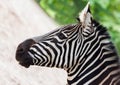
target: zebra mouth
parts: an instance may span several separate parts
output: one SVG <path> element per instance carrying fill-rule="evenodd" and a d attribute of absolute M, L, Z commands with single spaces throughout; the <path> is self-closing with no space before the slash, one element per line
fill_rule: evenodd
<path fill-rule="evenodd" d="M 26 52 L 22 54 L 21 55 L 18 51 L 16 54 L 16 59 L 19 63 L 21 65 L 27 68 L 31 65 L 33 65 L 33 61 L 29 54 Z"/>
<path fill-rule="evenodd" d="M 27 53 L 23 54 L 25 55 L 19 56 L 22 57 L 18 60 L 16 60 L 20 63 L 19 64 L 27 68 L 31 66 L 29 65 L 33 65 L 33 61 L 29 54 Z"/>
<path fill-rule="evenodd" d="M 19 62 L 19 64 L 27 68 L 31 67 L 29 66 L 31 65 L 26 62 Z"/>

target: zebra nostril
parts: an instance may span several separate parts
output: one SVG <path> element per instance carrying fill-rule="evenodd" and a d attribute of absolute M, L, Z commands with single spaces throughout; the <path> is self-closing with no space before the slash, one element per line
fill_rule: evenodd
<path fill-rule="evenodd" d="M 20 61 L 23 57 L 21 57 L 25 54 L 25 50 L 22 45 L 23 44 L 20 44 L 17 49 L 16 54 L 16 60 Z"/>
<path fill-rule="evenodd" d="M 17 51 L 17 53 L 24 53 L 25 52 L 24 48 L 19 48 Z"/>
<path fill-rule="evenodd" d="M 21 61 L 19 62 L 23 62 L 25 58 L 28 54 L 27 53 L 29 49 L 32 45 L 36 43 L 34 40 L 30 39 L 27 40 L 19 44 L 18 48 L 17 46 L 16 55 L 16 60 Z"/>
<path fill-rule="evenodd" d="M 17 48 L 16 54 L 19 55 L 23 54 L 24 52 L 25 54 L 25 48 L 22 42 Z"/>

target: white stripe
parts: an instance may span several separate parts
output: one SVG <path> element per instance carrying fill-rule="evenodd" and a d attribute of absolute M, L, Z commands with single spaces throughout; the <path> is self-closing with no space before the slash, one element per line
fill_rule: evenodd
<path fill-rule="evenodd" d="M 118 79 L 114 84 L 114 85 L 118 85 L 119 82 L 119 85 L 120 85 L 119 81 L 120 83 L 120 79 Z"/>
<path fill-rule="evenodd" d="M 105 59 L 101 64 L 100 64 L 95 68 L 87 73 L 87 74 L 80 78 L 79 81 L 76 82 L 76 84 L 83 79 L 92 73 L 94 72 L 92 71 L 94 71 L 104 64 L 106 61 L 111 61 L 113 59 L 110 58 Z M 113 65 L 108 66 L 103 70 L 95 77 L 94 78 L 99 77 L 99 75 L 100 75 L 104 72 L 109 68 L 116 66 L 117 66 L 117 64 L 113 64 Z M 94 80 L 95 79 L 93 79 L 93 80 Z"/>
<path fill-rule="evenodd" d="M 120 71 L 115 71 L 117 70 L 113 71 L 110 73 L 109 74 L 106 78 L 105 76 L 105 80 L 104 78 L 103 81 L 98 85 L 103 85 L 104 82 L 107 81 L 108 78 L 110 78 L 110 76 L 115 74 Z M 89 84 L 100 76 L 101 73 L 99 74 L 98 75 L 94 77 L 85 84 Z M 113 67 L 117 65 L 115 65 L 110 66 Z M 110 67 L 109 66 L 109 68 L 110 68 Z M 110 81 L 109 80 L 109 82 L 110 82 Z"/>
<path fill-rule="evenodd" d="M 33 59 L 33 64 L 35 65 L 37 61 L 37 60 L 34 56 L 33 54 L 28 51 L 28 53 Z"/>
<path fill-rule="evenodd" d="M 111 82 L 110 85 L 113 85 L 113 82 L 117 80 L 118 79 L 120 79 L 120 75 L 119 75 L 115 77 L 114 77 Z"/>

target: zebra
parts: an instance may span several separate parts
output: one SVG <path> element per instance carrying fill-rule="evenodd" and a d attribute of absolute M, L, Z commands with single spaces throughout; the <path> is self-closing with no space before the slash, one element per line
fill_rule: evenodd
<path fill-rule="evenodd" d="M 111 38 L 107 31 L 107 29 L 94 19 L 90 11 L 90 3 L 88 3 L 85 7 L 80 13 L 78 19 L 77 17 L 78 23 L 70 25 L 63 26 L 51 32 L 44 35 L 31 38 L 28 39 L 19 44 L 16 51 L 16 59 L 19 63 L 21 65 L 27 68 L 31 65 L 35 65 L 47 67 L 54 67 L 63 69 L 67 72 L 68 78 L 67 76 L 67 81 L 68 85 L 120 85 L 120 72 L 119 57 L 118 55 L 115 47 L 111 40 Z"/>

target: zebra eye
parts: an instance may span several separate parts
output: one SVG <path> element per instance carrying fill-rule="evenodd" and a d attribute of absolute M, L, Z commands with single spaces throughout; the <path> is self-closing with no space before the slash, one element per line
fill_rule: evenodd
<path fill-rule="evenodd" d="M 57 36 L 61 39 L 66 39 L 67 38 L 64 34 L 60 32 L 60 33 L 57 34 Z"/>

